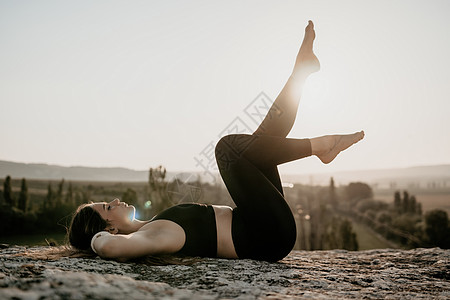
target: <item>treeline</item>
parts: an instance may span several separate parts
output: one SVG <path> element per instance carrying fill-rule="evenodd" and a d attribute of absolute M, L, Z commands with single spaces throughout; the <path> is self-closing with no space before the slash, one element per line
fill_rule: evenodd
<path fill-rule="evenodd" d="M 0 194 L 0 217 L 2 221 L 3 229 L 0 234 L 0 236 L 4 236 L 20 234 L 53 233 L 65 233 L 71 218 L 72 214 L 80 204 L 88 202 L 92 200 L 90 186 L 74 188 L 71 182 L 67 184 L 64 179 L 56 184 L 49 182 L 46 188 L 46 193 L 43 193 L 41 187 L 35 189 L 36 191 L 30 192 L 28 186 L 28 182 L 25 178 L 21 179 L 20 190 L 18 193 L 13 191 L 11 177 L 7 176 L 3 183 L 3 190 Z"/>
<path fill-rule="evenodd" d="M 316 187 L 295 185 L 288 197 L 297 223 L 298 236 L 296 249 L 307 250 L 318 250 L 337 249 L 358 250 L 360 246 L 353 227 L 355 223 L 364 224 L 383 237 L 395 247 L 413 248 L 418 247 L 433 247 L 450 248 L 450 227 L 447 213 L 442 210 L 434 210 L 423 214 L 421 205 L 414 196 L 405 191 L 396 191 L 390 203 L 375 200 L 372 188 L 367 184 L 360 182 L 356 182 L 336 188 L 332 177 L 328 187 Z"/>
<path fill-rule="evenodd" d="M 358 182 L 336 188 L 332 177 L 328 187 L 315 187 L 303 185 L 296 185 L 292 188 L 285 189 L 286 196 L 296 219 L 298 235 L 296 249 L 312 250 L 337 249 L 358 250 L 360 246 L 354 228 L 354 222 L 364 223 L 390 241 L 407 248 L 437 246 L 443 248 L 450 248 L 450 229 L 447 212 L 440 210 L 429 211 L 424 216 L 420 202 L 406 191 L 394 193 L 392 203 L 374 200 L 371 186 Z M 183 178 L 175 178 L 168 182 L 165 167 L 159 166 L 149 170 L 148 182 L 136 183 L 117 183 L 67 182 L 63 179 L 57 182 L 31 181 L 31 187 L 26 179 L 18 179 L 12 180 L 9 176 L 5 178 L 0 196 L 0 217 L 3 226 L 0 236 L 37 233 L 65 233 L 74 212 L 81 203 L 111 201 L 115 198 L 135 206 L 138 213 L 137 219 L 149 219 L 164 209 L 183 202 L 199 202 L 234 206 L 233 202 L 222 182 L 212 185 L 195 180 Z"/>
<path fill-rule="evenodd" d="M 353 224 L 350 217 L 337 211 L 340 200 L 344 198 L 339 196 L 332 178 L 329 187 L 316 187 L 300 185 L 295 185 L 291 195 L 287 195 L 296 219 L 298 236 L 296 250 L 324 250 L 335 249 L 358 250 L 359 246 L 356 233 L 353 228 Z"/>
<path fill-rule="evenodd" d="M 347 212 L 356 219 L 364 223 L 386 238 L 407 248 L 424 247 L 432 247 L 436 246 L 446 249 L 450 248 L 450 229 L 447 211 L 436 209 L 428 212 L 424 215 L 422 211 L 422 206 L 417 200 L 415 196 L 409 194 L 408 191 L 396 191 L 393 196 L 393 201 L 389 203 L 384 202 L 373 199 L 373 195 L 366 195 L 370 197 L 356 197 L 351 194 L 348 200 L 350 205 L 347 206 Z M 355 185 L 365 185 L 362 183 L 355 183 Z M 366 189 L 371 188 L 366 184 Z"/>
<path fill-rule="evenodd" d="M 149 219 L 158 212 L 182 201 L 194 201 L 193 196 L 185 197 L 179 196 L 188 193 L 192 194 L 192 191 L 180 190 L 188 186 L 192 188 L 200 186 L 200 182 L 181 183 L 175 181 L 167 182 L 166 177 L 166 171 L 164 167 L 150 168 L 148 183 L 97 183 L 67 182 L 63 179 L 58 182 L 52 182 L 32 181 L 33 189 L 29 190 L 29 182 L 24 178 L 20 180 L 20 191 L 17 190 L 17 180 L 15 180 L 16 188 L 13 192 L 13 179 L 8 175 L 3 182 L 3 189 L 0 193 L 0 218 L 2 222 L 2 228 L 0 236 L 23 234 L 50 233 L 66 233 L 73 215 L 79 205 L 91 202 L 109 202 L 116 198 L 129 204 L 134 205 L 141 219 Z"/>

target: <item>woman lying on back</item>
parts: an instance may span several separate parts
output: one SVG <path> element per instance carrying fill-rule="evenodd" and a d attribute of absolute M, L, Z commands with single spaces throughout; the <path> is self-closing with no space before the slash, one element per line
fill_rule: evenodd
<path fill-rule="evenodd" d="M 82 250 L 91 249 L 103 258 L 110 258 L 122 261 L 133 258 L 166 254 L 229 258 L 247 258 L 259 260 L 276 261 L 285 257 L 292 249 L 296 240 L 296 224 L 291 211 L 285 200 L 277 167 L 278 165 L 313 155 L 318 157 L 323 163 L 330 163 L 338 154 L 363 138 L 364 131 L 346 135 L 330 135 L 308 139 L 300 139 L 286 138 L 295 121 L 302 87 L 309 75 L 319 70 L 320 64 L 313 52 L 313 42 L 315 37 L 314 24 L 310 21 L 305 30 L 305 36 L 296 60 L 293 72 L 263 121 L 253 134 L 235 134 L 224 136 L 217 144 L 215 150 L 216 160 L 223 180 L 236 206 L 234 210 L 230 207 L 194 203 L 177 205 L 166 210 L 147 221 L 142 221 L 135 218 L 135 208 L 117 199 L 107 203 L 84 204 L 78 208 L 69 230 L 69 240 L 72 246 Z M 275 115 L 274 111 L 282 111 Z"/>

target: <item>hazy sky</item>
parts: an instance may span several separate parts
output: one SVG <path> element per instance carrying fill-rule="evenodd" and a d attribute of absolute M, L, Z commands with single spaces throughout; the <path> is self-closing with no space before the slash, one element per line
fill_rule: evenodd
<path fill-rule="evenodd" d="M 281 165 L 281 173 L 301 173 L 443 164 L 450 164 L 450 57 L 450 1 L 117 1 L 103 1 L 0 1 L 0 160 L 82 166 L 119 166 L 142 170 L 162 164 L 170 171 L 203 171 L 194 158 L 207 160 L 211 146 L 237 117 L 252 131 L 257 127 L 243 111 L 262 92 L 274 100 L 290 74 L 308 19 L 315 21 L 316 35 L 315 51 L 321 62 L 322 70 L 310 77 L 306 85 L 295 125 L 288 137 L 308 137 L 365 130 L 367 139 L 342 154 L 330 165 L 322 165 L 316 157 Z"/>

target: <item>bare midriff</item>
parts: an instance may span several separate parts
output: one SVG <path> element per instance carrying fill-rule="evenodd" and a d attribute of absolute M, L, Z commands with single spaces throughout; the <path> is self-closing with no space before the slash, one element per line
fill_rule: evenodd
<path fill-rule="evenodd" d="M 234 246 L 232 236 L 232 208 L 228 206 L 222 206 L 212 205 L 215 213 L 217 234 L 217 256 L 223 258 L 238 258 Z"/>

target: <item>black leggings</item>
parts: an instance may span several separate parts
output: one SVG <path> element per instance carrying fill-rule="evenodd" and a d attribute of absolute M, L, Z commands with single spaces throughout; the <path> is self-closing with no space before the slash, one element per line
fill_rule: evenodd
<path fill-rule="evenodd" d="M 223 137 L 216 146 L 216 158 L 220 173 L 236 206 L 233 211 L 232 228 L 232 235 L 235 248 L 239 258 L 248 258 L 260 260 L 275 261 L 282 259 L 292 250 L 296 240 L 296 224 L 290 208 L 285 200 L 278 171 L 277 165 L 311 155 L 311 145 L 309 139 L 293 139 L 275 136 L 234 134 Z"/>
<path fill-rule="evenodd" d="M 216 158 L 221 176 L 236 206 L 233 210 L 232 227 L 232 236 L 236 252 L 239 258 L 246 258 L 270 261 L 276 261 L 282 259 L 292 250 L 296 240 L 296 224 L 290 208 L 285 200 L 279 175 L 277 165 L 312 155 L 310 139 L 298 139 L 286 138 L 294 123 L 296 116 L 304 79 L 291 76 L 287 82 L 260 125 L 252 135 L 246 134 L 233 134 L 222 137 L 217 144 L 215 150 Z"/>

